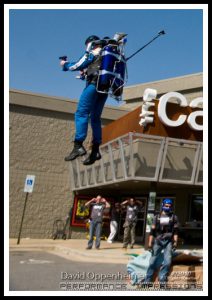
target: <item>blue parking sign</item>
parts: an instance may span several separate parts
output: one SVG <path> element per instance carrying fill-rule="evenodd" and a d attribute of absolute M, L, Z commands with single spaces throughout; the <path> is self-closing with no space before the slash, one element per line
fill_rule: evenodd
<path fill-rule="evenodd" d="M 35 179 L 35 175 L 27 175 L 25 182 L 24 191 L 25 192 L 32 193 L 34 185 Z"/>

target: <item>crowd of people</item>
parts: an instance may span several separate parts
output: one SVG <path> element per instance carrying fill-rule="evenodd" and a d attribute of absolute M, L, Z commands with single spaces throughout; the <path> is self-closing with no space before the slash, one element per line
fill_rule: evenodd
<path fill-rule="evenodd" d="M 99 249 L 100 245 L 103 224 L 104 212 L 107 208 L 109 212 L 108 216 L 109 218 L 109 222 L 110 232 L 106 242 L 113 243 L 117 235 L 119 226 L 120 215 L 126 212 L 125 219 L 123 226 L 124 232 L 123 244 L 123 248 L 127 248 L 128 244 L 132 249 L 135 243 L 135 230 L 138 218 L 138 214 L 139 210 L 143 207 L 143 202 L 133 198 L 129 198 L 120 203 L 118 202 L 112 203 L 112 205 L 104 198 L 100 194 L 95 198 L 93 198 L 85 203 L 85 207 L 90 207 L 89 230 L 89 239 L 87 249 L 91 249 L 93 245 L 95 235 L 95 245 L 96 249 Z"/>
<path fill-rule="evenodd" d="M 94 241 L 94 235 L 95 237 L 95 245 L 96 249 L 100 248 L 101 237 L 104 211 L 107 208 L 110 212 L 109 216 L 110 224 L 110 233 L 107 239 L 107 243 L 113 243 L 117 235 L 120 217 L 121 213 L 125 212 L 125 220 L 123 226 L 124 231 L 123 240 L 123 248 L 127 248 L 128 244 L 132 250 L 135 243 L 135 230 L 138 219 L 138 212 L 144 207 L 144 203 L 134 198 L 129 198 L 120 203 L 118 202 L 111 204 L 104 198 L 100 194 L 95 198 L 93 198 L 85 203 L 85 207 L 91 207 L 90 218 L 89 238 L 87 248 L 85 249 L 92 249 Z M 159 272 L 159 283 L 165 283 L 172 263 L 172 251 L 176 249 L 178 241 L 178 218 L 173 212 L 173 203 L 171 199 L 165 198 L 162 202 L 160 213 L 155 215 L 152 222 L 150 234 L 149 233 L 148 249 L 151 253 L 151 257 L 145 279 L 144 279 L 147 283 L 152 282 L 158 258 L 162 251 L 164 254 L 164 260 Z"/>

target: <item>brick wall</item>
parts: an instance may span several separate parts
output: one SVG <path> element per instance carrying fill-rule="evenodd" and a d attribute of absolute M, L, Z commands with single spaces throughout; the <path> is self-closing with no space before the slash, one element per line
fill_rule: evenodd
<path fill-rule="evenodd" d="M 40 238 L 52 238 L 53 223 L 55 219 L 60 218 L 65 219 L 72 205 L 72 194 L 70 182 L 69 163 L 65 162 L 64 157 L 71 151 L 73 144 L 69 141 L 74 135 L 74 115 L 70 114 L 45 110 L 10 104 L 9 127 L 9 163 L 10 167 L 9 178 L 9 216 L 10 238 L 14 238 L 18 237 L 21 219 L 26 193 L 24 193 L 24 186 L 26 175 L 36 175 L 33 193 L 29 194 L 25 214 L 21 237 Z M 74 232 L 71 236 L 74 237 Z M 88 135 L 90 137 L 90 130 Z"/>

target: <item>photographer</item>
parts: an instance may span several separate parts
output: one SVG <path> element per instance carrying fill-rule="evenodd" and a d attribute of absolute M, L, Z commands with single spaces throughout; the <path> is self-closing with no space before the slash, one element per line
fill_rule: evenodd
<path fill-rule="evenodd" d="M 96 198 L 92 198 L 92 199 L 85 203 L 85 206 L 90 206 L 92 207 L 90 219 L 90 226 L 89 233 L 90 239 L 89 237 L 88 245 L 86 249 L 91 249 L 93 245 L 94 235 L 96 236 L 95 246 L 98 250 L 100 246 L 101 236 L 102 227 L 103 213 L 105 208 L 110 208 L 110 204 L 100 195 L 99 194 Z"/>
<path fill-rule="evenodd" d="M 134 245 L 135 241 L 135 229 L 137 222 L 137 217 L 139 209 L 140 208 L 138 207 L 143 205 L 143 202 L 133 199 L 135 198 L 130 198 L 121 203 L 121 206 L 123 206 L 127 205 L 126 217 L 125 218 L 125 223 L 123 224 L 124 230 L 123 248 L 127 248 L 127 247 L 130 242 L 131 244 L 130 248 L 132 249 Z"/>

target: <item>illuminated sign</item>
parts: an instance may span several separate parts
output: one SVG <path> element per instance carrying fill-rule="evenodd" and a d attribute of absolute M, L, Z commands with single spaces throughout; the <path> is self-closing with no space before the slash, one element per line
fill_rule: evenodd
<path fill-rule="evenodd" d="M 198 124 L 196 121 L 196 117 L 203 117 L 203 111 L 201 110 L 195 111 L 190 113 L 189 116 L 182 114 L 179 116 L 177 120 L 172 120 L 167 116 L 166 107 L 168 102 L 170 102 L 171 98 L 175 98 L 179 106 L 184 107 L 198 108 L 198 107 L 202 106 L 203 102 L 203 98 L 199 97 L 192 100 L 189 104 L 185 96 L 177 92 L 168 92 L 159 98 L 158 111 L 158 116 L 160 120 L 164 125 L 172 127 L 176 127 L 180 126 L 187 120 L 189 127 L 193 130 L 199 131 L 203 130 L 203 125 Z M 153 123 L 154 119 L 154 112 L 150 111 L 149 112 L 149 108 L 155 106 L 155 103 L 151 102 L 155 97 L 156 99 L 157 91 L 153 89 L 147 89 L 144 91 L 143 98 L 144 102 L 142 106 L 142 110 L 140 115 L 141 119 L 139 123 L 141 126 L 145 126 L 149 123 Z"/>

